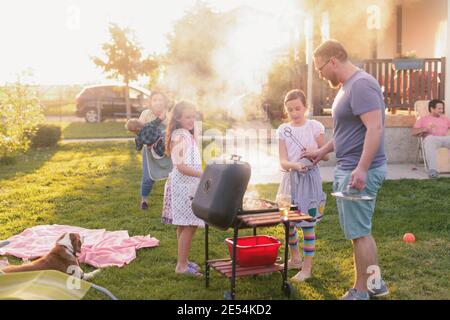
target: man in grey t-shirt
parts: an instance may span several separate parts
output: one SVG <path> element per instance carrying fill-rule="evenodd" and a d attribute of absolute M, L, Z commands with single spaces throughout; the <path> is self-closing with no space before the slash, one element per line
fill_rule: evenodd
<path fill-rule="evenodd" d="M 328 40 L 321 44 L 314 52 L 314 63 L 320 77 L 327 80 L 332 88 L 340 88 L 332 106 L 333 128 L 334 128 L 333 139 L 317 151 L 308 153 L 307 156 L 316 163 L 329 153 L 335 151 L 337 162 L 333 186 L 334 191 L 343 191 L 348 187 L 362 191 L 375 199 L 378 192 L 386 176 L 386 156 L 384 146 L 384 101 L 379 84 L 372 76 L 356 67 L 348 59 L 348 55 L 343 45 L 334 40 Z M 373 296 L 383 296 L 389 293 L 387 286 L 381 279 L 377 258 L 377 251 L 376 244 L 371 234 L 373 213 L 375 208 L 375 200 L 367 201 L 354 201 L 337 199 L 337 204 L 340 224 L 346 238 L 352 241 L 354 254 L 355 268 L 355 279 L 354 286 L 341 298 L 345 300 L 366 300 Z"/>

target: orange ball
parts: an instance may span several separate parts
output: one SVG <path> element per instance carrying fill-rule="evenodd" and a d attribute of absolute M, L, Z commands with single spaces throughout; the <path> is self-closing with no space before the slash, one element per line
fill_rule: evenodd
<path fill-rule="evenodd" d="M 403 237 L 403 241 L 408 243 L 412 243 L 415 242 L 416 238 L 415 238 L 414 234 L 410 233 L 405 233 Z"/>

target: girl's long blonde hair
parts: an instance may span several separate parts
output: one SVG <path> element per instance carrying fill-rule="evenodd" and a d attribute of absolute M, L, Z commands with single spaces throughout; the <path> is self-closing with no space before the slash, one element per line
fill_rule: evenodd
<path fill-rule="evenodd" d="M 168 124 L 166 130 L 166 139 L 165 152 L 168 157 L 171 153 L 171 136 L 173 132 L 177 129 L 181 128 L 181 127 L 178 121 L 182 117 L 184 110 L 191 109 L 195 110 L 196 108 L 194 104 L 190 102 L 186 101 L 180 101 L 173 107 L 169 114 L 168 119 Z M 194 136 L 194 128 L 189 132 Z"/>

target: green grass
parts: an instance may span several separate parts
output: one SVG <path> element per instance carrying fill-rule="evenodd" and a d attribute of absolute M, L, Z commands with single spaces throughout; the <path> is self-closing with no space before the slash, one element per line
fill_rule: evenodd
<path fill-rule="evenodd" d="M 115 138 L 134 137 L 134 134 L 130 133 L 124 128 L 125 124 L 125 120 L 114 120 L 112 121 L 106 121 L 99 123 L 74 122 L 62 121 L 46 121 L 48 123 L 60 126 L 62 130 L 63 139 L 75 139 L 98 138 Z M 205 121 L 203 124 L 203 132 L 211 128 L 219 129 L 221 132 L 225 133 L 226 129 L 230 128 L 230 124 L 224 121 L 219 121 L 215 122 Z"/>
<path fill-rule="evenodd" d="M 61 126 L 63 139 L 75 139 L 98 138 L 113 138 L 134 137 L 134 135 L 126 130 L 124 126 L 126 121 L 107 121 L 99 123 L 74 122 L 58 121 L 53 121 L 49 123 Z"/>
<path fill-rule="evenodd" d="M 157 182 L 151 196 L 151 210 L 139 211 L 140 154 L 136 153 L 132 142 L 110 143 L 61 144 L 54 148 L 37 150 L 19 157 L 16 164 L 0 165 L 0 239 L 5 239 L 35 225 L 48 224 L 68 224 L 88 228 L 104 228 L 108 230 L 128 230 L 131 236 L 149 234 L 160 240 L 160 247 L 138 250 L 136 259 L 123 268 L 107 268 L 95 278 L 94 282 L 109 289 L 121 299 L 222 299 L 224 291 L 229 289 L 229 282 L 214 271 L 211 272 L 210 289 L 205 289 L 204 280 L 175 275 L 174 271 L 176 260 L 176 241 L 175 228 L 161 224 L 160 215 L 162 206 L 164 181 Z M 374 220 L 374 236 L 377 241 L 381 265 L 384 277 L 391 289 L 390 299 L 450 299 L 450 293 L 450 201 L 447 196 L 450 179 L 418 181 L 414 180 L 387 181 L 380 192 Z M 317 252 L 314 264 L 314 277 L 305 283 L 294 285 L 297 299 L 337 299 L 352 284 L 353 272 L 351 243 L 345 240 L 339 226 L 335 202 L 331 197 L 326 209 L 326 217 L 317 228 Z M 237 279 L 237 299 L 285 299 L 280 289 L 282 277 L 278 274 Z M 224 232 L 211 228 L 210 241 L 210 258 L 223 258 L 229 256 L 223 239 L 232 235 L 230 231 Z M 203 264 L 204 251 L 203 230 L 199 230 L 194 238 L 191 259 Z M 256 186 L 262 198 L 274 199 L 276 184 Z M 258 230 L 260 234 L 264 233 L 283 238 L 283 230 L 279 227 Z M 404 232 L 414 232 L 418 242 L 406 245 L 401 239 Z M 97 299 L 103 296 L 90 292 L 85 299 Z M 327 182 L 324 189 L 329 193 L 332 186 Z M 17 259 L 10 258 L 10 263 L 18 263 Z M 83 266 L 87 271 L 92 268 Z"/>
<path fill-rule="evenodd" d="M 76 103 L 70 103 L 59 105 L 61 104 L 56 103 L 54 104 L 49 104 L 44 106 L 44 115 L 47 116 L 75 116 L 76 107 Z"/>

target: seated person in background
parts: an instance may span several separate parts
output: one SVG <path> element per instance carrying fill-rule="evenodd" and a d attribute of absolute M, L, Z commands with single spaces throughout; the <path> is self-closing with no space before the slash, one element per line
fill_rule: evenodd
<path fill-rule="evenodd" d="M 416 136 L 424 136 L 424 149 L 429 170 L 429 178 L 438 178 L 437 163 L 437 150 L 444 147 L 450 149 L 450 136 L 447 134 L 450 127 L 450 119 L 444 115 L 444 102 L 441 100 L 435 99 L 430 101 L 428 107 L 430 114 L 419 118 L 416 122 L 412 130 L 412 134 Z"/>
<path fill-rule="evenodd" d="M 165 139 L 164 134 L 159 128 L 162 121 L 160 118 L 156 118 L 156 119 L 146 124 L 145 124 L 137 119 L 131 119 L 127 121 L 126 125 L 126 129 L 136 134 L 135 142 L 136 144 L 136 148 L 139 152 L 142 149 L 144 144 L 148 146 L 152 146 L 153 144 L 153 149 L 157 156 L 161 158 L 165 156 Z"/>

